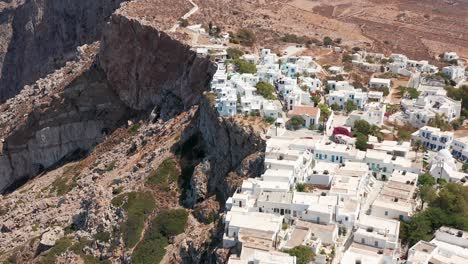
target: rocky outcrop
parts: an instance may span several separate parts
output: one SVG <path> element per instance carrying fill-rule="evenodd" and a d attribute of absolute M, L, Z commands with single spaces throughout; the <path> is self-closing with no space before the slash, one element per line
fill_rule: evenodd
<path fill-rule="evenodd" d="M 174 108 L 185 109 L 192 105 L 199 103 L 203 92 L 208 89 L 210 80 L 216 69 L 213 63 L 206 59 L 197 57 L 195 52 L 191 51 L 189 46 L 184 44 L 165 33 L 149 25 L 144 24 L 137 20 L 118 14 L 114 14 L 104 32 L 102 42 L 100 56 L 100 63 L 105 72 L 112 87 L 126 104 L 133 109 L 142 110 L 157 106 L 160 110 L 162 118 L 166 117 L 169 110 Z"/>
<path fill-rule="evenodd" d="M 65 62 L 75 58 L 75 51 L 76 47 L 99 40 L 105 21 L 124 0 L 65 0 L 61 1 L 51 0 L 13 0 L 6 3 L 0 3 L 0 103 L 18 93 L 25 84 L 33 83 L 38 79 L 65 65 Z"/>
<path fill-rule="evenodd" d="M 8 133 L 4 134 L 0 156 L 0 191 L 25 180 L 52 166 L 61 160 L 79 151 L 87 151 L 101 141 L 106 133 L 116 128 L 125 118 L 129 112 L 109 86 L 102 70 L 94 63 L 91 57 L 82 62 L 83 70 L 70 76 L 60 71 L 55 75 L 61 76 L 55 82 L 60 85 L 67 77 L 73 80 L 58 92 L 50 92 L 50 94 L 42 94 L 37 91 L 42 89 L 37 84 L 30 88 L 26 89 L 15 99 L 20 102 L 9 101 L 11 111 L 26 103 L 33 104 L 32 109 L 26 112 L 17 112 L 5 111 L 2 115 L 2 120 L 9 120 L 2 126 L 7 126 Z M 31 95 L 39 94 L 35 100 L 26 102 L 26 97 Z M 53 83 L 54 79 L 51 75 L 49 80 Z"/>

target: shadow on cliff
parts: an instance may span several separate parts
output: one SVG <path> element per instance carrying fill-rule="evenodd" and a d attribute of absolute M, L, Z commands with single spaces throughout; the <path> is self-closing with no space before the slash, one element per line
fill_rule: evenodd
<path fill-rule="evenodd" d="M 33 83 L 40 78 L 64 66 L 66 62 L 75 58 L 76 47 L 91 43 L 100 39 L 105 21 L 124 0 L 100 0 L 60 1 L 46 0 L 42 1 L 30 0 L 17 7 L 3 10 L 0 14 L 0 26 L 11 26 L 11 33 L 6 29 L 0 35 L 0 40 L 8 44 L 8 48 L 3 57 L 3 61 L 0 65 L 1 72 L 0 79 L 0 103 L 16 95 L 24 85 Z"/>

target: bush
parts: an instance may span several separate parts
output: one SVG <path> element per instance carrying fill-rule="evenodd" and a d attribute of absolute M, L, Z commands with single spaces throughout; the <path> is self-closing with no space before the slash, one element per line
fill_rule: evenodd
<path fill-rule="evenodd" d="M 145 234 L 144 238 L 136 248 L 132 255 L 132 262 L 136 264 L 140 264 L 152 263 L 156 264 L 160 262 L 166 253 L 165 248 L 168 244 L 170 238 L 183 232 L 188 219 L 188 212 L 184 209 L 172 209 L 170 210 L 164 210 L 159 213 L 151 223 L 149 229 Z"/>
<path fill-rule="evenodd" d="M 129 129 L 130 130 L 128 130 L 131 135 L 136 135 L 141 126 L 140 124 L 136 123 L 137 124 L 133 124 Z"/>
<path fill-rule="evenodd" d="M 329 46 L 333 44 L 333 41 L 330 37 L 326 36 L 325 38 L 324 36 L 323 43 L 325 46 Z"/>
<path fill-rule="evenodd" d="M 244 52 L 238 49 L 234 48 L 229 48 L 228 47 L 227 52 L 228 57 L 234 60 L 238 59 L 245 54 L 244 53 Z"/>
<path fill-rule="evenodd" d="M 361 150 L 362 151 L 366 151 L 368 146 L 368 137 L 366 135 L 359 133 L 358 132 L 355 145 L 357 149 Z"/>
<path fill-rule="evenodd" d="M 308 43 L 310 40 L 308 37 L 304 36 L 298 36 L 294 34 L 286 34 L 285 36 L 281 37 L 281 41 L 288 43 L 291 43 L 304 44 Z"/>
<path fill-rule="evenodd" d="M 162 187 L 162 188 L 166 189 L 170 186 L 169 185 L 175 182 L 177 182 L 180 175 L 180 171 L 177 167 L 176 162 L 171 158 L 167 158 L 169 159 L 164 160 L 160 166 L 155 170 L 151 172 L 147 180 L 147 183 L 151 185 Z"/>
<path fill-rule="evenodd" d="M 46 252 L 43 256 L 40 261 L 40 263 L 47 264 L 52 263 L 56 263 L 56 258 L 63 253 L 72 245 L 72 241 L 68 238 L 64 237 L 56 241 L 56 244 Z"/>
<path fill-rule="evenodd" d="M 186 27 L 190 24 L 189 23 L 187 19 L 185 19 L 181 18 L 179 21 L 180 26 L 185 28 Z"/>
<path fill-rule="evenodd" d="M 112 200 L 112 204 L 123 208 L 127 214 L 127 220 L 121 224 L 121 229 L 125 245 L 128 249 L 134 247 L 139 240 L 144 227 L 145 220 L 151 213 L 155 208 L 155 201 L 151 193 L 143 192 L 132 192 L 128 193 L 122 194 L 116 197 Z"/>
<path fill-rule="evenodd" d="M 312 250 L 311 247 L 301 245 L 288 250 L 283 251 L 286 253 L 287 253 L 292 256 L 296 256 L 297 260 L 296 264 L 307 264 L 314 260 L 315 256 L 315 255 Z"/>
<path fill-rule="evenodd" d="M 275 94 L 274 96 L 275 88 L 272 84 L 265 82 L 261 81 L 256 84 L 257 94 L 262 95 L 265 99 L 272 100 L 276 99 L 276 98 Z"/>
<path fill-rule="evenodd" d="M 305 121 L 301 116 L 297 115 L 294 115 L 289 121 L 290 127 L 291 125 L 292 129 L 296 130 L 304 126 L 305 122 Z"/>
<path fill-rule="evenodd" d="M 303 183 L 297 183 L 296 186 L 296 191 L 300 192 L 304 192 L 306 188 L 305 189 L 305 184 Z"/>
<path fill-rule="evenodd" d="M 346 103 L 346 111 L 349 113 L 357 109 L 357 107 L 355 103 L 351 100 L 348 100 Z"/>
<path fill-rule="evenodd" d="M 244 28 L 240 28 L 235 35 L 232 35 L 231 33 L 231 42 L 236 44 L 240 44 L 244 46 L 249 46 L 249 47 L 253 46 L 256 40 L 256 37 L 253 31 L 249 29 Z"/>
<path fill-rule="evenodd" d="M 244 60 L 238 59 L 237 59 L 233 61 L 233 62 L 236 67 L 238 72 L 241 73 L 249 73 L 254 74 L 257 72 L 256 65 L 252 63 L 250 63 Z"/>
<path fill-rule="evenodd" d="M 424 173 L 418 177 L 418 184 L 421 185 L 427 186 L 431 186 L 435 185 L 436 182 L 434 177 L 428 173 Z"/>
<path fill-rule="evenodd" d="M 265 116 L 264 121 L 269 124 L 273 124 L 275 122 L 275 118 L 271 117 L 266 117 Z"/>

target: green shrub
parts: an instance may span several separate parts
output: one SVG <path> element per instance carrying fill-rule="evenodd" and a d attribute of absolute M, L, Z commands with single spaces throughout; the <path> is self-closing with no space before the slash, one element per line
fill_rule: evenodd
<path fill-rule="evenodd" d="M 274 96 L 275 88 L 271 83 L 261 81 L 256 84 L 257 94 L 262 95 L 265 99 L 272 100 L 276 99 L 276 98 L 275 94 Z"/>
<path fill-rule="evenodd" d="M 158 186 L 167 189 L 170 184 L 177 182 L 179 178 L 181 173 L 177 166 L 176 162 L 171 158 L 167 158 L 169 159 L 164 160 L 160 166 L 155 170 L 151 172 L 147 180 L 147 183 L 154 186 Z"/>
<path fill-rule="evenodd" d="M 121 229 L 124 242 L 127 248 L 133 248 L 140 239 L 141 234 L 143 230 L 145 221 L 149 215 L 155 208 L 155 201 L 151 193 L 145 192 L 132 192 L 128 193 L 122 194 L 112 199 L 112 205 L 121 207 L 125 210 L 127 214 L 127 218 L 121 225 Z"/>
<path fill-rule="evenodd" d="M 101 231 L 103 232 L 99 232 L 94 235 L 94 239 L 98 241 L 107 242 L 110 240 L 110 233 L 106 231 Z"/>
<path fill-rule="evenodd" d="M 139 264 L 153 263 L 155 264 L 160 263 L 165 254 L 165 248 L 168 244 L 168 239 L 183 232 L 188 219 L 188 212 L 184 209 L 174 209 L 170 210 L 164 210 L 159 213 L 152 222 L 142 241 L 136 248 L 132 255 L 132 263 Z"/>
<path fill-rule="evenodd" d="M 135 123 L 137 124 L 133 124 L 129 129 L 130 130 L 128 130 L 131 135 L 136 135 L 141 126 L 139 123 Z"/>
<path fill-rule="evenodd" d="M 249 73 L 254 74 L 257 72 L 256 65 L 254 64 L 241 59 L 235 59 L 233 62 L 237 69 L 239 73 Z"/>
<path fill-rule="evenodd" d="M 288 250 L 283 251 L 287 253 L 292 256 L 296 256 L 297 260 L 296 264 L 307 264 L 314 260 L 315 256 L 313 252 L 311 247 L 301 245 Z"/>
<path fill-rule="evenodd" d="M 234 48 L 228 48 L 227 50 L 227 54 L 229 57 L 230 58 L 234 60 L 238 59 L 245 54 L 244 53 L 244 52 L 238 49 Z"/>
<path fill-rule="evenodd" d="M 58 240 L 57 240 L 55 245 L 46 252 L 42 257 L 39 263 L 48 264 L 56 263 L 56 258 L 63 253 L 72 245 L 72 241 L 68 238 L 64 237 Z"/>
<path fill-rule="evenodd" d="M 105 170 L 108 172 L 112 171 L 115 167 L 116 163 L 115 159 L 114 161 L 110 162 L 106 167 Z"/>

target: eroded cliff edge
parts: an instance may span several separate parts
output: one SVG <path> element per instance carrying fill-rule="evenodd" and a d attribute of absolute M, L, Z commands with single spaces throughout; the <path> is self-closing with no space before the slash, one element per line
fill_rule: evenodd
<path fill-rule="evenodd" d="M 89 44 L 100 39 L 103 26 L 108 18 L 119 6 L 124 0 L 64 0 L 60 1 L 52 0 L 13 0 L 0 4 L 0 103 L 13 96 L 14 96 L 22 89 L 24 85 L 33 83 L 38 79 L 52 73 L 55 69 L 63 67 L 67 61 L 75 59 L 75 48 L 84 44 Z"/>
<path fill-rule="evenodd" d="M 248 124 L 246 120 L 224 119 L 219 117 L 207 92 L 216 67 L 211 61 L 199 57 L 177 36 L 163 32 L 153 25 L 118 11 L 106 26 L 102 41 L 79 49 L 80 59 L 25 88 L 20 94 L 1 105 L 2 113 L 0 118 L 2 145 L 0 177 L 3 189 L 15 183 L 21 183 L 43 171 L 40 177 L 30 180 L 18 190 L 0 198 L 0 220 L 3 224 L 0 234 L 0 259 L 5 256 L 17 256 L 24 261 L 42 256 L 26 254 L 37 250 L 38 241 L 33 239 L 54 227 L 64 228 L 73 224 L 74 239 L 91 238 L 97 233 L 107 232 L 112 233 L 126 217 L 110 201 L 116 195 L 113 191 L 128 192 L 145 190 L 151 192 L 161 208 L 187 207 L 192 213 L 186 232 L 175 239 L 166 256 L 173 262 L 204 263 L 217 260 L 216 255 L 220 233 L 218 222 L 203 223 L 209 218 L 219 219 L 223 201 L 233 192 L 244 177 L 260 175 L 263 166 L 261 156 L 266 144 L 259 129 Z M 148 187 L 145 181 L 166 157 L 178 158 L 184 150 L 189 152 L 196 148 L 199 156 L 183 158 L 193 171 L 183 182 L 183 188 L 174 185 L 170 190 Z M 91 249 L 84 251 L 101 259 L 110 259 L 116 263 L 129 260 L 133 248 L 126 248 L 118 237 L 111 237 L 112 244 L 93 242 Z M 67 158 L 77 153 L 84 153 L 86 158 L 66 166 Z M 19 252 L 14 249 L 22 246 L 27 247 Z"/>

